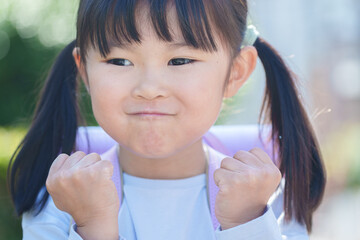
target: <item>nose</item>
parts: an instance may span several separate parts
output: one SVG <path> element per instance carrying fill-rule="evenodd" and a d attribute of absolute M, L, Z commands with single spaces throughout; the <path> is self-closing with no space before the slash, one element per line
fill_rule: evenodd
<path fill-rule="evenodd" d="M 136 85 L 133 91 L 133 95 L 135 98 L 139 98 L 148 100 L 152 100 L 157 98 L 166 97 L 169 95 L 169 90 L 167 85 L 166 82 L 165 76 L 158 71 L 157 72 L 153 71 L 144 71 L 138 78 L 138 80 Z"/>

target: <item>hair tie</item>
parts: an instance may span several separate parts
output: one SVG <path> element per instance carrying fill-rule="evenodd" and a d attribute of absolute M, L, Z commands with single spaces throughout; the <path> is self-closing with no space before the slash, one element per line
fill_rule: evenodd
<path fill-rule="evenodd" d="M 246 46 L 250 46 L 254 45 L 255 42 L 259 35 L 259 33 L 254 25 L 248 25 L 245 34 L 241 48 L 245 47 Z"/>

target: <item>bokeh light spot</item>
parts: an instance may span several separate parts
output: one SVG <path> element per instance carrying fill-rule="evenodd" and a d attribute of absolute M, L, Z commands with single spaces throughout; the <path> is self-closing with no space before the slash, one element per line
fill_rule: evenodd
<path fill-rule="evenodd" d="M 5 32 L 0 30 L 0 60 L 6 56 L 9 51 L 10 47 L 10 40 L 8 34 Z"/>

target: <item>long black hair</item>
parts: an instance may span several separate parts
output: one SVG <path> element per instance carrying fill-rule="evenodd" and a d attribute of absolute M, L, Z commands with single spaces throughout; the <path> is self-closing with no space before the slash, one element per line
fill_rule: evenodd
<path fill-rule="evenodd" d="M 12 157 L 8 172 L 9 189 L 17 212 L 20 215 L 26 211 L 33 210 L 41 211 L 49 196 L 46 190 L 42 196 L 37 196 L 44 185 L 52 162 L 60 152 L 69 154 L 74 150 L 76 133 L 79 123 L 82 119 L 77 102 L 77 75 L 75 63 L 72 54 L 74 47 L 79 47 L 82 63 L 86 63 L 87 49 L 94 47 L 105 57 L 110 51 L 109 44 L 114 41 L 120 45 L 124 43 L 141 43 L 141 37 L 136 28 L 136 11 L 139 4 L 147 4 L 154 31 L 162 41 L 173 41 L 168 25 L 166 11 L 170 3 L 175 7 L 181 32 L 187 44 L 206 51 L 218 51 L 214 37 L 215 32 L 229 48 L 234 58 L 238 53 L 246 31 L 248 9 L 246 0 L 138 0 L 81 0 L 78 12 L 76 40 L 70 43 L 59 55 L 48 77 L 39 102 L 29 131 Z M 263 38 L 258 38 L 254 45 L 263 64 L 266 74 L 266 88 L 259 122 L 272 124 L 271 136 L 274 144 L 274 150 L 279 154 L 280 169 L 285 179 L 285 195 L 284 199 L 285 219 L 289 220 L 293 217 L 301 223 L 306 224 L 308 230 L 311 231 L 313 213 L 321 201 L 325 185 L 325 173 L 319 147 L 313 130 L 306 113 L 299 99 L 295 84 L 296 79 L 276 51 Z"/>

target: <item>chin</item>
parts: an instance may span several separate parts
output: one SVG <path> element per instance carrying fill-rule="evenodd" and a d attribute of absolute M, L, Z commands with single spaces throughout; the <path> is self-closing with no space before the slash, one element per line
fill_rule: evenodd
<path fill-rule="evenodd" d="M 170 157 L 179 152 L 173 149 L 166 148 L 162 148 L 158 146 L 154 146 L 152 147 L 148 146 L 144 148 L 134 149 L 133 148 L 132 152 L 137 155 L 144 158 L 155 159 L 161 159 Z"/>
<path fill-rule="evenodd" d="M 128 151 L 137 156 L 142 158 L 155 159 L 160 159 L 169 157 L 177 153 L 179 149 L 178 149 L 174 146 L 170 146 L 167 144 L 163 144 L 151 142 L 147 141 L 137 142 L 133 144 L 131 142 L 125 143 L 121 143 L 119 140 L 118 142 L 122 148 L 124 148 Z"/>

